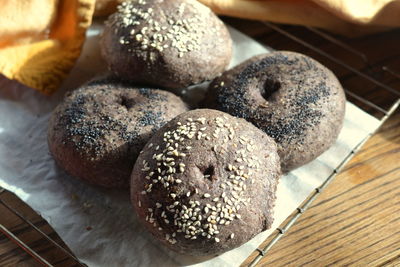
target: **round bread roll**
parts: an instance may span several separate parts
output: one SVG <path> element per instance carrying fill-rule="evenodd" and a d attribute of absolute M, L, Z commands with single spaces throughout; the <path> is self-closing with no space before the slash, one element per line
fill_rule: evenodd
<path fill-rule="evenodd" d="M 72 92 L 68 93 L 63 102 L 55 109 L 50 120 L 48 130 L 48 143 L 50 151 L 58 165 L 70 174 L 93 184 L 105 187 L 114 187 L 118 188 L 129 187 L 130 175 L 136 159 L 140 151 L 155 131 L 177 115 L 188 110 L 187 106 L 180 98 L 169 92 L 162 90 L 143 88 L 134 88 L 130 85 L 111 78 L 106 78 L 99 80 L 93 81 Z"/>
<path fill-rule="evenodd" d="M 208 92 L 205 102 L 205 106 L 217 109 L 247 120 L 275 139 L 278 145 L 278 151 L 281 161 L 282 172 L 288 172 L 313 160 L 325 151 L 335 142 L 342 127 L 345 111 L 345 94 L 338 80 L 331 71 L 316 61 L 304 55 L 292 52 L 281 51 L 257 56 L 226 72 L 211 83 Z"/>
<path fill-rule="evenodd" d="M 275 193 L 280 174 L 280 164 L 274 140 L 251 124 L 222 112 L 208 109 L 200 109 L 183 113 L 168 123 L 155 134 L 146 145 L 135 164 L 131 179 L 131 197 L 134 208 L 140 220 L 151 233 L 167 247 L 182 254 L 195 255 L 212 255 L 219 254 L 237 247 L 248 241 L 257 234 L 271 227 L 273 220 L 273 209 L 276 197 Z"/>
<path fill-rule="evenodd" d="M 103 33 L 101 42 L 102 54 L 112 71 L 117 75 L 126 79 L 136 82 L 169 88 L 182 88 L 214 78 L 224 71 L 230 61 L 232 53 L 232 41 L 226 27 L 211 10 L 195 0 L 142 0 L 138 1 L 127 1 L 118 6 L 118 11 L 109 17 Z"/>

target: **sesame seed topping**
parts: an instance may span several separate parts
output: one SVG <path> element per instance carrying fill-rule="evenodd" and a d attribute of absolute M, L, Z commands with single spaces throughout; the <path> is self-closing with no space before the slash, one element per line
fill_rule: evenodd
<path fill-rule="evenodd" d="M 137 2 L 133 1 L 126 1 L 117 7 L 117 12 L 114 19 L 107 22 L 108 24 L 115 23 L 120 27 L 130 29 L 128 38 L 135 40 L 138 44 L 137 46 L 133 45 L 129 46 L 131 51 L 138 55 L 149 58 L 154 61 L 157 59 L 158 55 L 145 52 L 152 51 L 162 51 L 167 48 L 173 49 L 178 52 L 178 57 L 181 58 L 188 52 L 200 50 L 200 44 L 206 33 L 205 31 L 199 30 L 199 28 L 207 27 L 208 20 L 207 15 L 197 11 L 199 6 L 189 3 L 180 4 L 177 8 L 178 12 L 175 14 L 169 14 L 162 9 L 157 9 L 157 13 L 153 8 L 146 8 L 141 0 Z M 161 25 L 158 21 L 165 16 L 167 24 Z M 134 27 L 140 27 L 138 25 L 144 25 L 137 34 Z M 127 45 L 129 42 L 122 40 L 120 45 Z M 214 33 L 219 34 L 218 30 L 214 28 L 210 30 Z M 189 9 L 185 7 L 189 4 L 196 8 Z M 149 44 L 145 49 L 143 46 L 144 44 Z"/>
<path fill-rule="evenodd" d="M 220 231 L 236 219 L 242 218 L 237 212 L 241 206 L 246 206 L 250 201 L 243 192 L 246 190 L 246 185 L 254 179 L 249 179 L 251 170 L 257 168 L 255 162 L 257 158 L 253 159 L 246 148 L 249 144 L 245 137 L 237 137 L 235 131 L 237 125 L 227 123 L 226 118 L 213 119 L 208 121 L 204 118 L 197 118 L 193 117 L 177 123 L 172 129 L 165 132 L 162 137 L 162 143 L 147 146 L 152 152 L 153 158 L 148 162 L 142 161 L 145 177 L 144 193 L 150 194 L 147 198 L 151 198 L 152 190 L 165 190 L 170 201 L 163 205 L 157 202 L 153 207 L 155 211 L 147 214 L 149 222 L 163 222 L 176 229 L 174 234 L 192 241 L 201 237 L 220 242 Z M 231 162 L 224 166 L 223 171 L 229 174 L 221 181 L 218 188 L 219 192 L 212 196 L 205 188 L 193 186 L 186 180 L 184 172 L 186 169 L 190 170 L 191 166 L 186 166 L 184 157 L 191 156 L 189 151 L 199 138 L 206 144 L 216 152 L 218 150 L 213 143 L 215 137 L 222 140 L 230 135 L 238 139 L 232 141 L 232 149 L 236 150 L 236 155 Z M 226 153 L 231 150 L 219 140 L 220 145 L 217 153 Z M 171 244 L 178 241 L 171 234 L 167 239 Z M 215 176 L 205 171 L 202 177 L 207 178 Z M 199 194 L 202 198 L 198 200 L 192 199 L 194 194 Z M 155 223 L 153 227 L 160 227 Z M 161 215 L 160 219 L 154 218 Z M 215 133 L 217 137 L 211 134 Z"/>

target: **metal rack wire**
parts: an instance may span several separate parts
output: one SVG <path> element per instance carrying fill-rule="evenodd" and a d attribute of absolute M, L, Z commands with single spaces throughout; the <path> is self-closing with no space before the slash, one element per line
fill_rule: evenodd
<path fill-rule="evenodd" d="M 24 216 L 17 210 L 10 205 L 2 199 L 0 199 L 0 204 L 20 219 L 33 230 L 40 234 L 40 235 L 54 246 L 76 262 L 76 266 L 87 266 L 79 261 L 74 255 L 64 248 L 54 240 L 48 235 L 41 230 L 33 223 Z M 2 233 L 9 239 L 22 249 L 28 254 L 37 262 L 43 266 L 47 266 L 52 267 L 50 266 L 54 266 L 46 260 L 27 244 L 24 242 L 8 229 L 4 225 L 0 223 L 0 232 Z M 6 190 L 0 187 L 0 197 Z"/>
<path fill-rule="evenodd" d="M 325 58 L 375 86 L 377 90 L 382 90 L 387 92 L 390 96 L 391 102 L 388 108 L 382 106 L 347 88 L 346 93 L 348 98 L 353 100 L 352 102 L 380 120 L 381 124 L 395 111 L 400 104 L 400 91 L 395 89 L 367 74 L 315 46 L 305 40 L 298 37 L 286 30 L 281 26 L 267 22 L 263 22 L 268 28 L 286 37 L 287 39 L 297 43 Z M 275 243 L 279 240 L 335 177 L 352 157 L 367 140 L 367 137 L 351 152 L 331 174 L 320 187 L 316 188 L 308 198 L 297 210 L 287 222 L 276 230 L 272 239 L 264 248 L 258 249 L 258 254 L 249 266 L 255 266 L 267 253 Z M 0 198 L 0 204 L 19 218 L 26 224 L 33 229 L 49 242 L 69 257 L 79 266 L 87 266 L 81 262 L 71 253 L 60 245 L 37 227 L 17 210 Z M 321 38 L 340 49 L 342 49 L 357 57 L 367 65 L 369 61 L 367 56 L 331 35 L 311 27 L 303 27 L 311 33 Z M 8 229 L 4 225 L 0 224 L 0 231 L 21 248 L 40 264 L 44 266 L 54 266 L 14 234 Z M 400 74 L 387 66 L 382 66 L 381 71 L 389 74 L 400 81 Z M 0 196 L 5 190 L 0 188 Z"/>
<path fill-rule="evenodd" d="M 366 106 L 372 109 L 372 111 L 361 107 L 370 114 L 380 119 L 380 127 L 400 105 L 400 91 L 393 88 L 358 70 L 329 54 L 285 30 L 280 26 L 267 22 L 263 22 L 267 27 L 281 34 L 291 40 L 298 43 L 335 63 L 373 84 L 380 90 L 385 90 L 393 95 L 392 102 L 388 109 L 383 108 L 367 99 L 362 96 L 356 94 L 350 90 L 345 88 L 346 95 L 351 97 Z M 307 209 L 313 202 L 336 176 L 363 145 L 374 133 L 370 133 L 369 136 L 359 143 L 332 172 L 326 180 L 321 185 L 315 189 L 301 206 L 297 208 L 295 212 L 286 223 L 283 224 L 273 233 L 274 237 L 262 248 L 257 248 L 258 254 L 251 262 L 249 266 L 254 267 L 282 237 Z M 311 27 L 304 27 L 309 31 L 345 50 L 361 58 L 367 65 L 368 59 L 366 55 L 354 49 L 345 43 L 326 33 Z M 380 69 L 385 72 L 389 73 L 400 80 L 400 74 L 385 66 L 384 66 Z"/>

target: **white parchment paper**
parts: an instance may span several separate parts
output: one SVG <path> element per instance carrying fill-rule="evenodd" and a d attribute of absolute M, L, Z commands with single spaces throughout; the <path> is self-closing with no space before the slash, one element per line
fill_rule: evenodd
<path fill-rule="evenodd" d="M 344 127 L 335 145 L 313 162 L 296 170 L 282 178 L 278 188 L 275 212 L 275 223 L 271 229 L 262 233 L 241 247 L 214 258 L 197 258 L 178 255 L 162 247 L 138 223 L 130 206 L 128 191 L 122 192 L 100 189 L 86 184 L 69 176 L 57 167 L 49 154 L 46 139 L 47 124 L 51 110 L 58 104 L 66 90 L 74 88 L 99 73 L 105 71 L 105 65 L 99 55 L 98 36 L 101 26 L 95 25 L 90 29 L 81 57 L 62 88 L 57 94 L 51 97 L 45 97 L 26 87 L 0 77 L 0 186 L 14 192 L 47 220 L 79 259 L 90 266 L 166 266 L 189 265 L 220 266 L 236 266 L 243 262 L 274 229 L 317 187 L 323 182 L 354 147 L 378 127 L 379 121 L 347 102 Z M 266 48 L 235 30 L 230 29 L 234 42 L 234 65 L 254 55 L 267 52 Z M 199 93 L 197 89 L 186 91 L 185 98 L 191 100 Z"/>

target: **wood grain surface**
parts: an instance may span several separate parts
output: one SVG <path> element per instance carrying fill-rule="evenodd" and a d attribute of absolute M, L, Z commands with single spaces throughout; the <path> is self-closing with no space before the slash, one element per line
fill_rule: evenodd
<path fill-rule="evenodd" d="M 381 128 L 361 149 L 310 207 L 272 248 L 258 264 L 262 266 L 367 266 L 400 266 L 400 110 L 398 109 Z M 400 93 L 400 82 L 398 73 L 400 69 L 400 50 L 394 47 L 400 47 L 400 30 L 370 36 L 355 38 L 336 37 L 341 41 L 368 59 L 366 60 L 357 54 L 331 42 L 324 42 L 321 37 L 306 29 L 292 26 L 281 27 L 289 33 L 294 35 L 351 66 L 390 86 Z M 399 96 L 385 90 L 366 80 L 303 45 L 293 41 L 263 27 L 259 26 L 260 22 L 249 22 L 252 26 L 230 19 L 230 23 L 256 39 L 276 49 L 297 51 L 310 55 L 333 70 L 345 88 L 384 109 L 388 109 Z M 384 114 L 346 95 L 349 99 L 380 119 Z M 255 251 L 242 265 L 247 266 L 261 252 Z M 271 235 L 259 248 L 264 248 L 275 235 Z M 384 72 L 388 67 L 392 72 Z"/>
<path fill-rule="evenodd" d="M 358 266 L 400 266 L 400 110 L 397 110 L 381 128 L 361 149 L 310 207 L 258 264 L 261 266 L 341 266 L 345 265 Z M 333 55 L 337 59 L 342 60 L 351 66 L 399 90 L 400 86 L 400 30 L 365 37 L 353 38 L 337 37 L 342 41 L 354 48 L 357 53 L 345 49 L 302 27 L 284 26 L 283 29 L 301 38 L 316 47 Z M 226 18 L 226 22 L 259 41 L 276 49 L 298 51 L 312 56 L 333 70 L 340 79 L 345 88 L 384 109 L 388 109 L 398 97 L 374 84 L 361 78 L 348 69 L 322 56 L 308 47 L 295 42 L 258 22 Z M 75 266 L 76 262 L 68 257 L 63 251 L 53 245 L 0 204 L 0 223 L 6 227 L 54 266 Z M 4 235 L 0 233 L 0 266 L 39 266 L 29 255 L 12 242 Z M 2 192 L 0 198 L 18 210 L 39 228 L 66 248 L 66 246 L 46 221 L 10 192 Z M 378 110 L 348 95 L 349 100 L 357 104 L 380 119 L 384 114 Z M 259 252 L 255 251 L 242 265 L 247 266 Z M 274 236 L 270 236 L 260 248 L 269 242 Z M 357 52 L 367 56 L 367 61 Z"/>
<path fill-rule="evenodd" d="M 267 254 L 260 262 L 259 265 L 276 266 L 342 266 L 346 265 L 361 266 L 400 266 L 400 122 L 400 110 L 399 109 L 361 149 L 344 169 L 290 229 L 284 236 Z M 242 265 L 248 265 L 259 252 L 254 252 Z M 271 235 L 259 248 L 263 247 L 272 239 Z"/>
<path fill-rule="evenodd" d="M 57 266 L 76 266 L 76 262 L 72 259 L 64 252 L 45 239 L 41 234 L 36 231 L 7 208 L 3 203 L 10 206 L 15 209 L 42 231 L 64 248 L 69 251 L 68 247 L 64 243 L 53 229 L 41 216 L 36 213 L 26 204 L 10 192 L 2 191 L 0 194 L 0 223 L 47 261 L 51 264 Z M 0 233 L 0 266 L 41 266 L 33 258 L 5 235 Z"/>

